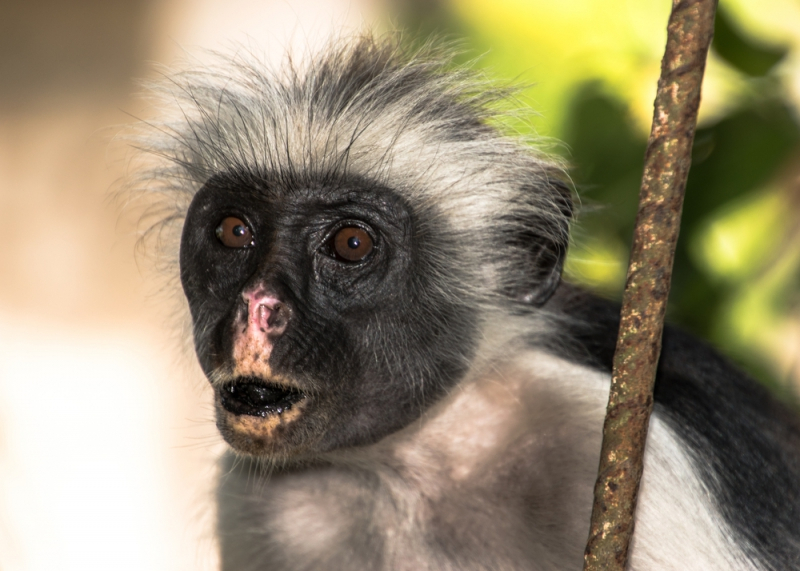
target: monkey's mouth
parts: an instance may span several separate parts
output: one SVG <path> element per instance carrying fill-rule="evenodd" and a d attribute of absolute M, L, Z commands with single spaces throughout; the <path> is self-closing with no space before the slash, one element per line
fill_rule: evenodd
<path fill-rule="evenodd" d="M 298 390 L 287 386 L 266 381 L 257 377 L 239 377 L 229 384 L 225 385 L 219 389 L 220 403 L 224 409 L 233 414 L 266 417 L 273 415 L 280 415 L 305 398 L 305 394 Z"/>

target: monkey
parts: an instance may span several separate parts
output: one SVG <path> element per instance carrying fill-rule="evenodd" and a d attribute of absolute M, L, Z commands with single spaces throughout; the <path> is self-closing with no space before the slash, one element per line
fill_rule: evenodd
<path fill-rule="evenodd" d="M 312 570 L 579 570 L 587 537 L 617 328 L 619 307 L 561 279 L 575 206 L 565 165 L 503 127 L 502 103 L 511 94 L 472 70 L 451 65 L 452 50 L 431 43 L 411 50 L 399 38 L 364 35 L 336 41 L 303 64 L 289 63 L 274 72 L 255 58 L 219 56 L 215 63 L 176 72 L 154 87 L 165 110 L 145 127 L 137 145 L 153 159 L 139 177 L 172 208 L 164 218 L 179 231 L 178 274 L 188 305 L 197 359 L 213 389 L 216 424 L 229 448 L 221 460 L 217 493 L 217 534 L 223 571 Z M 782 570 L 800 568 L 800 424 L 792 411 L 705 343 L 669 325 L 664 333 L 629 564 L 629 570 Z"/>

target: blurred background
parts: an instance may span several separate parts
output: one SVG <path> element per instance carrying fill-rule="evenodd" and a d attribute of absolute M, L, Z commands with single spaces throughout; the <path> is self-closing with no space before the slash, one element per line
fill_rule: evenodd
<path fill-rule="evenodd" d="M 181 336 L 179 291 L 146 254 L 136 255 L 137 223 L 111 196 L 126 174 L 125 145 L 113 144 L 114 135 L 148 111 L 138 82 L 185 55 L 204 57 L 200 48 L 235 49 L 236 43 L 258 46 L 268 60 L 279 62 L 286 50 L 303 51 L 321 44 L 332 34 L 403 28 L 422 38 L 435 32 L 462 41 L 462 59 L 503 83 L 523 85 L 513 106 L 531 107 L 538 113 L 507 127 L 541 137 L 543 146 L 567 159 L 581 200 L 581 212 L 566 270 L 569 277 L 615 299 L 620 297 L 670 3 L 629 0 L 193 0 L 0 0 L 0 571 L 216 569 L 211 492 L 217 455 L 223 449 L 213 424 L 210 393 Z M 677 255 L 669 319 L 709 339 L 785 399 L 800 387 L 800 5 L 795 0 L 721 0 L 714 43 L 710 54 Z"/>

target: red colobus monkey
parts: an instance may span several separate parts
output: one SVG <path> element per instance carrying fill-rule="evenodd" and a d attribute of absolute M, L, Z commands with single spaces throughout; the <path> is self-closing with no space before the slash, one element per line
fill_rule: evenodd
<path fill-rule="evenodd" d="M 142 178 L 176 207 L 169 220 L 181 220 L 180 277 L 191 313 L 197 357 L 214 390 L 217 426 L 232 449 L 223 459 L 218 491 L 218 534 L 224 571 L 309 570 L 580 570 L 587 535 L 618 319 L 614 306 L 560 280 L 572 213 L 571 192 L 558 165 L 497 126 L 493 103 L 504 94 L 470 72 L 449 69 L 447 51 L 430 48 L 411 54 L 395 41 L 366 37 L 335 44 L 300 68 L 289 65 L 276 73 L 237 58 L 173 75 L 157 88 L 174 108 L 139 141 L 156 160 Z M 798 421 L 756 384 L 703 343 L 669 327 L 665 331 L 630 565 L 632 570 L 782 570 L 800 568 L 800 434 Z"/>

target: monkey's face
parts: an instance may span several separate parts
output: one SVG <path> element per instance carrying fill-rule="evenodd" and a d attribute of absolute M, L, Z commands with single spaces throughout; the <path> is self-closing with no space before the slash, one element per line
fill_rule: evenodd
<path fill-rule="evenodd" d="M 180 251 L 181 279 L 193 319 L 196 351 L 203 369 L 214 387 L 218 428 L 229 443 L 242 452 L 285 459 L 371 442 L 407 424 L 465 373 L 473 349 L 476 326 L 475 308 L 444 293 L 448 264 L 457 269 L 458 260 L 448 253 L 445 236 L 437 236 L 429 214 L 414 211 L 395 193 L 362 180 L 306 181 L 235 174 L 215 175 L 194 197 L 185 221 Z"/>

